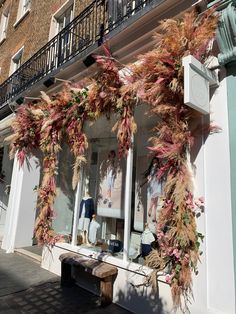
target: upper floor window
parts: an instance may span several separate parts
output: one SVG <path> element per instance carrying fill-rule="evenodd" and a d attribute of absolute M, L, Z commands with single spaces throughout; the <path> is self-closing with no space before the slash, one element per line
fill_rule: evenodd
<path fill-rule="evenodd" d="M 56 17 L 57 23 L 57 32 L 59 32 L 71 22 L 73 14 L 73 3 L 69 8 L 64 11 L 57 19 Z"/>
<path fill-rule="evenodd" d="M 57 34 L 71 22 L 73 18 L 74 14 L 74 0 L 69 0 L 65 2 L 65 3 L 52 17 L 51 26 L 50 28 L 49 39 L 53 38 L 56 34 Z"/>
<path fill-rule="evenodd" d="M 31 4 L 31 0 L 19 0 L 19 3 L 17 15 L 17 20 L 14 26 L 15 26 L 22 20 L 25 15 L 29 12 Z"/>
<path fill-rule="evenodd" d="M 2 14 L 1 18 L 0 27 L 0 42 L 2 42 L 6 37 L 7 30 L 9 17 L 9 6 Z"/>
<path fill-rule="evenodd" d="M 24 48 L 23 47 L 12 57 L 11 61 L 10 76 L 13 73 L 21 66 L 22 62 L 23 50 Z"/>

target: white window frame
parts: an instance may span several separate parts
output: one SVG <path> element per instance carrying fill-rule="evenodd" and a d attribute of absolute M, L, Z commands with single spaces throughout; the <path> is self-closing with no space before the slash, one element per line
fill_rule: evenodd
<path fill-rule="evenodd" d="M 9 17 L 10 11 L 10 7 L 7 7 L 3 12 L 1 17 L 0 26 L 0 43 L 1 43 L 5 40 L 8 26 Z"/>
<path fill-rule="evenodd" d="M 9 76 L 15 72 L 19 67 L 14 66 L 18 63 L 14 61 L 19 60 L 22 58 L 24 49 L 24 46 L 22 47 L 12 56 L 11 61 Z"/>
<path fill-rule="evenodd" d="M 74 16 L 75 4 L 75 0 L 68 0 L 52 15 L 50 28 L 49 35 L 49 40 L 50 40 L 55 36 L 57 35 L 59 26 L 58 24 L 58 20 L 65 12 L 71 5 L 73 5 L 72 16 L 71 15 L 71 20 L 73 20 Z"/>
<path fill-rule="evenodd" d="M 31 1 L 33 0 L 19 0 L 19 3 L 17 15 L 17 19 L 14 25 L 15 28 L 24 18 L 30 11 L 31 5 Z"/>

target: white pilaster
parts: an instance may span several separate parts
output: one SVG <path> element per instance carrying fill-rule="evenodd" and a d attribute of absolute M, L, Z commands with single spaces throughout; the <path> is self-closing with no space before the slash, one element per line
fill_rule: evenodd
<path fill-rule="evenodd" d="M 37 193 L 32 190 L 39 182 L 40 170 L 37 164 L 37 160 L 35 157 L 31 157 L 28 162 L 24 163 L 23 167 L 20 167 L 16 157 L 14 161 L 10 193 L 7 213 L 2 244 L 2 249 L 6 250 L 7 254 L 13 252 L 15 248 L 18 248 L 32 245 L 32 240 L 35 217 L 35 210 L 37 197 Z"/>

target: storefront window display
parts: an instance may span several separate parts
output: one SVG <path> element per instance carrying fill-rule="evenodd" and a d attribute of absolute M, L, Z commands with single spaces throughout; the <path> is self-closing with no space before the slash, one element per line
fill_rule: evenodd
<path fill-rule="evenodd" d="M 77 223 L 74 225 L 77 231 L 76 244 L 85 248 L 99 252 L 104 252 L 122 258 L 124 234 L 124 197 L 125 189 L 126 159 L 118 160 L 117 143 L 116 137 L 95 138 L 91 138 L 87 158 L 87 162 L 82 172 L 82 178 L 80 183 L 81 189 L 77 192 L 81 195 L 78 196 Z"/>
<path fill-rule="evenodd" d="M 163 183 L 157 178 L 156 173 L 159 164 L 159 160 L 150 155 L 148 148 L 148 140 L 152 135 L 151 131 L 153 122 L 151 118 L 143 119 L 144 111 L 144 106 L 140 106 L 136 111 L 136 120 L 138 123 L 138 131 L 134 139 L 132 154 L 132 164 L 129 164 L 128 158 L 118 159 L 118 147 L 117 140 L 114 135 L 109 131 L 111 127 L 106 128 L 103 121 L 97 121 L 98 125 L 96 134 L 92 134 L 89 139 L 89 148 L 86 157 L 87 161 L 81 172 L 81 179 L 74 199 L 73 191 L 67 188 L 67 204 L 74 206 L 74 218 L 73 227 L 72 244 L 81 248 L 85 248 L 98 253 L 102 253 L 114 256 L 118 258 L 143 264 L 145 263 L 145 258 L 156 244 L 155 237 L 159 210 L 162 205 L 163 197 Z M 104 126 L 103 132 L 99 132 L 99 125 Z M 68 219 L 73 217 L 66 212 Z M 73 174 L 68 175 L 69 180 Z M 127 186 L 127 182 L 130 182 L 130 186 Z"/>

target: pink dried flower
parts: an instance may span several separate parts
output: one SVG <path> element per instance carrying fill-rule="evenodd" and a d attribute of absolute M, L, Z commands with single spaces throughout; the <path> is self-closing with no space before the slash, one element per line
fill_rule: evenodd
<path fill-rule="evenodd" d="M 181 254 L 178 249 L 174 249 L 172 253 L 172 255 L 173 255 L 178 259 L 179 259 Z"/>
<path fill-rule="evenodd" d="M 194 200 L 196 201 L 194 202 L 197 207 L 199 207 L 203 204 L 198 200 Z"/>
<path fill-rule="evenodd" d="M 17 158 L 19 162 L 21 168 L 23 166 L 25 159 L 26 154 L 25 153 L 23 150 L 19 151 L 17 154 Z"/>
<path fill-rule="evenodd" d="M 99 96 L 102 98 L 104 98 L 108 95 L 103 91 L 99 93 Z"/>
<path fill-rule="evenodd" d="M 197 199 L 203 204 L 204 202 L 204 197 L 202 196 Z"/>
<path fill-rule="evenodd" d="M 172 276 L 168 274 L 165 276 L 165 279 L 166 283 L 171 284 Z"/>

